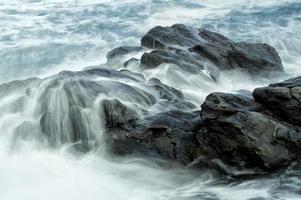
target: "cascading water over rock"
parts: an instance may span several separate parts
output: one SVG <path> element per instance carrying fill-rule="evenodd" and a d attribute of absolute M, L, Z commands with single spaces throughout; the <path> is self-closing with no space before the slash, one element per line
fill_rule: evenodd
<path fill-rule="evenodd" d="M 189 0 L 181 1 L 97 1 L 93 0 L 33 1 L 12 0 L 0 3 L 0 15 L 2 26 L 0 33 L 0 199 L 7 200 L 97 199 L 140 200 L 189 200 L 202 199 L 227 200 L 240 199 L 249 200 L 300 199 L 300 194 L 300 88 L 300 35 L 296 31 L 300 26 L 300 3 L 296 1 L 233 1 L 221 2 L 215 1 L 198 2 Z"/>

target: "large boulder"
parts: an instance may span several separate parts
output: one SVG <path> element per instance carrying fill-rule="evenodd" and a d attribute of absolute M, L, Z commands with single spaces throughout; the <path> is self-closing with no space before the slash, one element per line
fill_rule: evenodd
<path fill-rule="evenodd" d="M 126 128 L 114 127 L 107 129 L 105 136 L 110 151 L 120 155 L 127 155 L 131 154 L 168 160 L 188 166 L 200 168 L 211 168 L 223 173 L 232 174 L 236 173 L 238 169 L 248 169 L 245 173 L 250 173 L 249 169 L 252 169 L 252 173 L 270 172 L 284 167 L 301 158 L 301 124 L 296 122 L 301 111 L 296 109 L 291 113 L 294 117 L 286 119 L 279 117 L 279 113 L 273 110 L 283 110 L 279 107 L 271 107 L 264 101 L 260 102 L 253 99 L 252 92 L 242 91 L 238 94 L 220 93 L 213 93 L 207 96 L 206 100 L 202 105 L 202 110 L 193 112 L 173 111 L 165 112 L 145 117 L 136 121 Z M 281 87 L 293 89 L 294 96 L 300 97 L 301 93 L 299 89 L 299 78 L 294 78 L 278 84 L 272 84 L 268 87 Z M 271 100 L 275 98 L 289 95 L 280 90 L 278 95 L 265 95 L 264 97 Z M 253 93 L 255 97 L 258 90 L 263 89 L 256 89 Z M 290 101 L 298 101 L 298 98 L 290 99 Z M 293 102 L 292 106 L 297 105 Z"/>
<path fill-rule="evenodd" d="M 277 169 L 298 158 L 301 151 L 301 133 L 299 129 L 293 126 L 282 122 L 261 112 L 261 106 L 254 101 L 252 97 L 242 95 L 219 93 L 213 93 L 208 96 L 202 107 L 202 115 L 206 125 L 201 129 L 197 135 L 197 139 L 204 153 L 210 158 L 217 158 L 233 166 L 245 167 L 255 167 L 267 170 Z"/>
<path fill-rule="evenodd" d="M 69 144 L 77 150 L 84 152 L 97 148 L 102 141 L 100 136 L 103 129 L 114 128 L 118 128 L 122 129 L 131 128 L 137 120 L 144 116 L 149 115 L 163 110 L 166 111 L 174 109 L 181 110 L 190 110 L 196 106 L 186 101 L 181 91 L 162 83 L 157 79 L 146 80 L 142 74 L 132 72 L 128 70 L 116 70 L 101 68 L 89 68 L 91 69 L 76 72 L 64 71 L 58 74 L 43 79 L 35 78 L 24 80 L 14 81 L 0 85 L 0 100 L 2 103 L 2 116 L 9 116 L 10 113 L 20 116 L 17 125 L 11 130 L 11 134 L 15 139 L 16 143 L 23 139 L 30 140 L 28 139 L 39 138 L 43 143 L 52 147 L 58 147 L 65 144 Z"/>
<path fill-rule="evenodd" d="M 141 43 L 142 46 L 150 49 L 156 49 L 152 52 L 146 53 L 142 56 L 141 61 L 142 65 L 149 67 L 156 67 L 163 63 L 169 63 L 177 65 L 181 68 L 187 68 L 190 72 L 192 68 L 200 70 L 204 68 L 205 65 L 212 64 L 220 70 L 240 70 L 248 73 L 252 75 L 266 75 L 271 72 L 283 72 L 283 67 L 279 56 L 274 48 L 266 44 L 239 42 L 235 42 L 218 33 L 212 32 L 205 29 L 199 29 L 180 24 L 176 24 L 170 27 L 166 27 L 158 26 L 152 29 L 142 38 Z"/>
<path fill-rule="evenodd" d="M 114 49 L 107 54 L 108 64 L 122 65 L 127 68 L 140 68 L 140 70 L 146 70 L 160 67 L 164 64 L 169 64 L 174 67 L 175 66 L 187 73 L 194 74 L 204 74 L 208 75 L 214 80 L 218 78 L 220 71 L 231 70 L 237 70 L 255 77 L 264 77 L 272 73 L 273 75 L 284 72 L 281 60 L 278 54 L 274 48 L 266 44 L 257 43 L 239 42 L 234 41 L 218 33 L 204 29 L 200 29 L 181 24 L 174 25 L 165 27 L 161 26 L 157 26 L 153 28 L 144 35 L 141 40 L 141 46 L 122 46 Z"/>

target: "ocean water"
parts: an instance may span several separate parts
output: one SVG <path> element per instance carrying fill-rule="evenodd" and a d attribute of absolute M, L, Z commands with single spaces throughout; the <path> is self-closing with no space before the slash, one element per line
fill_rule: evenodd
<path fill-rule="evenodd" d="M 230 0 L 226 1 L 216 0 L 0 0 L 0 83 L 36 77 L 43 78 L 51 76 L 65 70 L 78 71 L 91 66 L 99 66 L 106 62 L 106 53 L 113 48 L 123 45 L 139 45 L 141 37 L 150 29 L 157 25 L 171 25 L 175 23 L 184 23 L 192 26 L 203 27 L 223 34 L 234 40 L 266 43 L 276 47 L 288 76 L 277 78 L 272 77 L 254 81 L 248 76 L 237 73 L 223 73 L 216 84 L 197 76 L 188 76 L 172 69 L 167 65 L 163 70 L 150 70 L 142 74 L 147 78 L 158 77 L 161 81 L 182 90 L 186 99 L 199 106 L 209 92 L 218 91 L 231 92 L 241 89 L 250 89 L 289 77 L 301 75 L 301 0 Z M 36 86 L 35 82 L 30 86 L 33 91 L 32 99 L 21 101 L 24 92 L 21 87 L 0 96 L 0 200 L 83 200 L 218 200 L 286 200 L 301 199 L 301 173 L 296 166 L 273 176 L 238 182 L 230 182 L 216 177 L 209 172 L 196 173 L 185 169 L 172 169 L 159 167 L 149 160 L 140 158 L 114 158 L 97 150 L 83 155 L 70 150 L 70 144 L 62 145 L 57 148 L 46 148 L 40 140 L 36 112 L 38 105 L 36 101 L 43 88 Z M 23 126 L 22 132 L 31 136 L 29 140 L 18 141 L 17 145 L 12 145 L 16 139 L 13 135 L 24 122 L 31 126 Z M 97 114 L 92 109 L 87 111 L 88 129 L 94 130 L 103 128 L 92 121 Z M 64 101 L 54 101 L 54 108 Z M 55 111 L 64 110 L 63 104 Z M 119 70 L 121 66 L 109 66 Z M 23 106 L 17 107 L 20 100 Z"/>

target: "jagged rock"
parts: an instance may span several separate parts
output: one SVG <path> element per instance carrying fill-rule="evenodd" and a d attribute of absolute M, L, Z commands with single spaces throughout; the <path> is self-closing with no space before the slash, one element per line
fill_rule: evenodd
<path fill-rule="evenodd" d="M 176 24 L 168 27 L 157 26 L 153 28 L 142 37 L 141 42 L 141 47 L 137 46 L 122 46 L 112 50 L 107 54 L 108 64 L 112 62 L 118 65 L 122 65 L 125 67 L 133 66 L 135 68 L 140 66 L 141 70 L 145 70 L 159 67 L 163 64 L 171 64 L 176 66 L 185 72 L 192 74 L 209 74 L 213 81 L 217 79 L 221 71 L 228 70 L 238 70 L 253 76 L 265 76 L 273 73 L 273 75 L 284 72 L 281 60 L 278 54 L 274 48 L 266 44 L 241 42 L 236 42 L 220 34 L 204 29 L 200 29 L 180 24 Z"/>
<path fill-rule="evenodd" d="M 255 89 L 253 93 L 255 99 L 262 104 L 272 113 L 277 117 L 282 120 L 296 125 L 301 126 L 301 77 L 297 77 L 285 81 L 281 83 L 272 84 L 267 87 L 259 88 Z"/>
<path fill-rule="evenodd" d="M 119 155 L 125 155 L 132 154 L 172 160 L 181 163 L 186 164 L 190 163 L 193 159 L 187 150 L 195 145 L 194 142 L 194 131 L 198 130 L 201 122 L 201 119 L 199 113 L 187 113 L 179 111 L 169 111 L 146 117 L 136 122 L 135 126 L 128 130 L 116 128 L 108 129 L 105 134 L 106 141 L 108 144 L 109 151 Z"/>
<path fill-rule="evenodd" d="M 162 83 L 158 80 L 154 79 L 147 81 L 142 74 L 137 73 L 127 70 L 116 70 L 101 68 L 98 67 L 76 72 L 64 71 L 58 74 L 42 79 L 35 78 L 19 81 L 14 81 L 0 85 L 0 100 L 9 99 L 9 105 L 6 106 L 7 101 L 2 101 L 3 112 L 12 113 L 16 113 L 21 116 L 27 116 L 29 111 L 32 118 L 26 118 L 18 123 L 14 129 L 12 135 L 17 140 L 32 138 L 39 138 L 43 143 L 53 147 L 57 147 L 65 144 L 69 144 L 77 150 L 86 152 L 99 147 L 100 133 L 104 128 L 114 128 L 127 129 L 132 127 L 143 116 L 163 110 L 167 111 L 173 109 L 185 110 L 195 108 L 195 106 L 185 100 L 181 91 Z"/>
<path fill-rule="evenodd" d="M 266 75 L 272 72 L 284 72 L 283 67 L 279 56 L 274 48 L 266 44 L 261 44 L 242 42 L 237 43 L 220 34 L 209 31 L 205 29 L 198 29 L 181 24 L 176 24 L 170 27 L 166 27 L 158 26 L 150 30 L 141 40 L 141 46 L 152 49 L 157 49 L 149 53 L 146 53 L 142 56 L 141 61 L 142 66 L 150 68 L 156 67 L 163 63 L 169 63 L 177 65 L 181 68 L 191 72 L 196 70 L 199 71 L 203 69 L 205 65 L 212 64 L 220 70 L 230 70 L 237 69 L 252 75 Z"/>
<path fill-rule="evenodd" d="M 237 169 L 252 169 L 252 172 L 248 171 L 245 174 L 249 174 L 268 172 L 279 169 L 288 165 L 292 162 L 300 159 L 301 151 L 301 125 L 287 120 L 283 120 L 268 109 L 270 109 L 265 102 L 255 101 L 251 92 L 244 91 L 239 94 L 215 93 L 208 95 L 202 106 L 201 112 L 187 112 L 175 111 L 165 112 L 154 115 L 148 116 L 136 121 L 131 127 L 123 128 L 113 128 L 106 131 L 105 138 L 109 145 L 109 150 L 120 155 L 126 155 L 130 154 L 148 156 L 164 159 L 196 168 L 213 168 L 219 172 L 233 175 Z M 299 78 L 294 78 L 278 84 L 272 84 L 266 88 L 275 87 L 281 87 L 294 89 L 293 94 L 298 97 L 300 96 L 298 87 L 300 82 Z M 290 93 L 279 90 L 279 96 L 287 98 Z M 276 95 L 266 95 L 263 97 L 274 99 Z M 295 116 L 299 116 L 300 110 L 295 110 Z M 153 81 L 157 83 L 158 79 Z M 257 93 L 256 89 L 253 94 Z"/>
<path fill-rule="evenodd" d="M 243 167 L 257 167 L 266 170 L 270 170 L 279 168 L 298 158 L 301 148 L 301 132 L 295 127 L 281 122 L 267 115 L 261 113 L 261 105 L 258 104 L 250 97 L 235 94 L 213 93 L 208 96 L 202 107 L 202 115 L 205 125 L 196 136 L 205 154 L 210 158 L 218 158 L 231 165 Z"/>

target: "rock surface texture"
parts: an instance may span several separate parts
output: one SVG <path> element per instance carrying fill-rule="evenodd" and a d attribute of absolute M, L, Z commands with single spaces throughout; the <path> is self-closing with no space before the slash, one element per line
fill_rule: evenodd
<path fill-rule="evenodd" d="M 249 74 L 253 76 L 265 76 L 271 73 L 276 73 L 283 72 L 283 68 L 281 60 L 278 54 L 274 48 L 266 44 L 240 42 L 236 42 L 220 34 L 204 29 L 199 29 L 180 24 L 176 24 L 169 27 L 156 26 L 142 37 L 141 42 L 141 47 L 120 47 L 109 52 L 107 57 L 109 61 L 117 55 L 122 56 L 138 51 L 145 51 L 140 60 L 140 66 L 143 70 L 160 67 L 163 64 L 172 64 L 187 72 L 194 73 L 199 73 L 203 70 L 207 70 L 215 79 L 218 75 L 217 71 L 232 70 L 238 70 Z M 123 65 L 127 65 L 129 61 L 134 61 L 130 59 Z"/>
<path fill-rule="evenodd" d="M 256 169 L 264 171 L 272 171 L 288 165 L 288 164 L 301 158 L 301 130 L 300 115 L 301 77 L 297 77 L 280 83 L 272 84 L 267 87 L 254 89 L 253 95 L 243 94 L 213 93 L 209 95 L 201 106 L 202 110 L 198 112 L 187 112 L 175 111 L 165 112 L 143 118 L 134 122 L 131 127 L 108 129 L 106 133 L 106 139 L 112 152 L 121 155 L 133 154 L 156 157 L 174 161 L 185 165 L 204 166 L 204 165 L 213 167 L 221 163 L 241 169 Z"/>
<path fill-rule="evenodd" d="M 200 109 L 196 102 L 188 98 L 189 94 L 199 92 L 180 90 L 177 84 L 177 76 L 173 77 L 176 84 L 172 85 L 156 74 L 148 78 L 148 73 L 141 73 L 141 71 L 160 67 L 166 63 L 177 69 L 176 72 L 186 78 L 187 72 L 199 76 L 205 70 L 209 70 L 212 78 L 217 78 L 219 71 L 237 69 L 254 76 L 266 75 L 272 72 L 283 72 L 281 61 L 275 49 L 268 45 L 233 41 L 220 34 L 179 24 L 168 27 L 154 27 L 141 39 L 141 47 L 126 46 L 117 48 L 108 53 L 108 65 L 75 72 L 65 71 L 43 79 L 36 78 L 20 81 L 14 81 L 0 85 L 0 101 L 5 102 L 10 99 L 6 112 L 27 117 L 29 112 L 33 118 L 22 121 L 14 128 L 11 136 L 25 139 L 38 138 L 44 143 L 53 147 L 69 144 L 79 151 L 86 152 L 105 146 L 109 152 L 122 156 L 131 155 L 149 157 L 195 168 L 211 168 L 226 174 L 238 170 L 254 170 L 262 172 L 274 171 L 300 159 L 301 151 L 301 77 L 297 77 L 265 87 L 255 89 L 253 93 L 245 91 L 240 94 L 221 93 L 217 92 L 208 95 Z M 129 68 L 119 70 L 111 63 L 122 63 Z M 139 70 L 132 72 L 129 67 L 138 63 Z M 140 59 L 130 57 L 137 54 L 141 55 Z"/>

